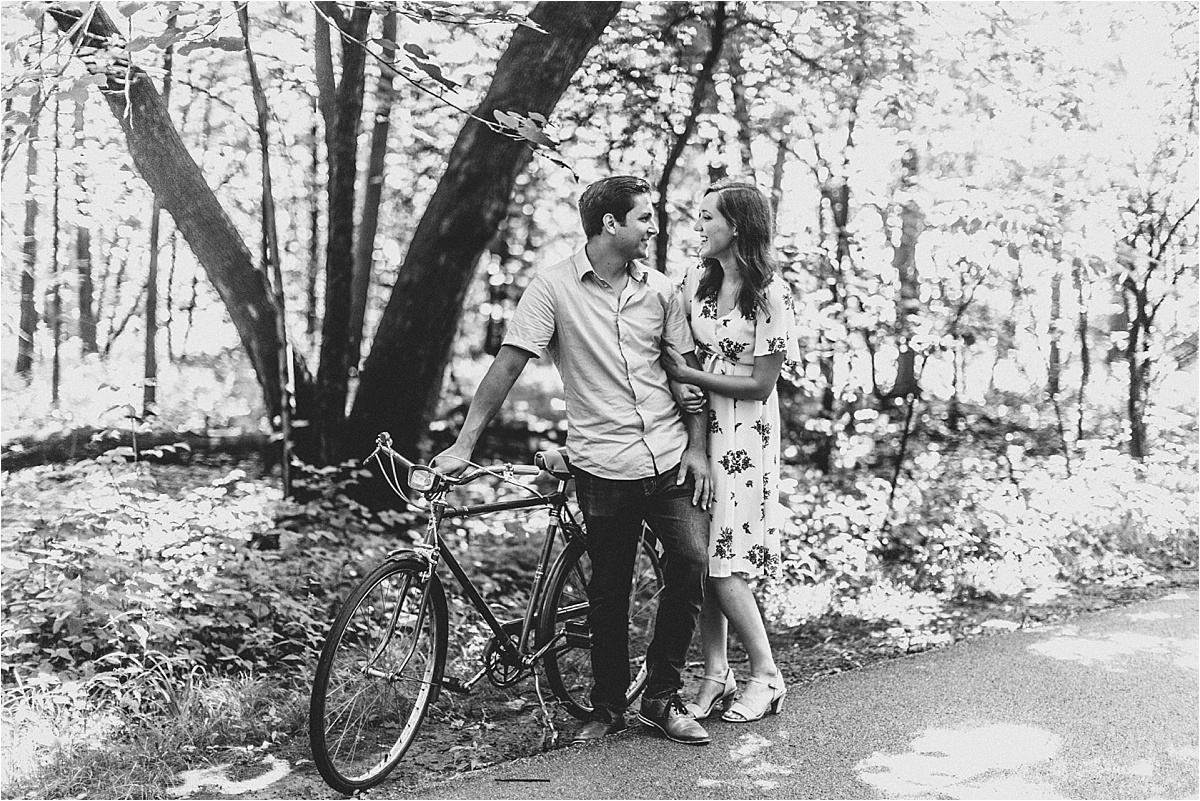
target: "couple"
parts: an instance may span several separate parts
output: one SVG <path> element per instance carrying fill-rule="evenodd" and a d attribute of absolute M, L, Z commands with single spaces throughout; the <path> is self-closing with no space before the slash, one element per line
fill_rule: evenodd
<path fill-rule="evenodd" d="M 707 744 L 711 739 L 699 721 L 722 710 L 725 720 L 748 722 L 780 709 L 785 692 L 747 576 L 774 574 L 778 568 L 782 510 L 776 502 L 779 456 L 779 417 L 775 386 L 784 358 L 795 358 L 790 297 L 773 264 L 770 208 L 763 194 L 749 183 L 715 184 L 703 197 L 694 229 L 699 232 L 701 264 L 687 272 L 681 289 L 640 264 L 655 233 L 649 185 L 639 177 L 615 176 L 589 185 L 578 204 L 587 244 L 572 257 L 537 274 L 521 298 L 498 355 L 477 390 L 456 443 L 433 459 L 435 468 L 453 476 L 465 470 L 474 447 L 530 358 L 549 353 L 564 382 L 568 425 L 567 450 L 587 531 L 593 573 L 588 586 L 594 713 L 573 740 L 582 744 L 624 729 L 630 673 L 628 653 L 628 597 L 642 520 L 650 525 L 663 547 L 664 588 L 647 657 L 649 675 L 638 718 L 678 743 Z M 699 615 L 706 672 L 694 703 L 683 705 L 681 672 Z M 727 624 L 732 624 L 749 655 L 751 675 L 739 700 L 733 703 L 738 688 L 726 656 Z"/>

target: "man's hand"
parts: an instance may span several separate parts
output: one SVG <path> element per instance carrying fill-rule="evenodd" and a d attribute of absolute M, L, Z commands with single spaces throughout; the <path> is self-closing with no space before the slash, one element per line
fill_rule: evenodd
<path fill-rule="evenodd" d="M 669 387 L 678 405 L 686 412 L 690 414 L 696 414 L 703 410 L 705 402 L 705 394 L 701 388 L 693 384 L 680 383 L 670 380 Z"/>
<path fill-rule="evenodd" d="M 468 470 L 471 453 L 470 449 L 456 443 L 438 455 L 430 462 L 430 467 L 448 477 L 456 477 Z"/>
<path fill-rule="evenodd" d="M 684 453 L 680 463 L 678 485 L 684 484 L 689 474 L 694 478 L 694 485 L 693 504 L 703 509 L 707 509 L 712 501 L 714 489 L 710 476 L 707 456 L 703 450 L 688 448 Z"/>

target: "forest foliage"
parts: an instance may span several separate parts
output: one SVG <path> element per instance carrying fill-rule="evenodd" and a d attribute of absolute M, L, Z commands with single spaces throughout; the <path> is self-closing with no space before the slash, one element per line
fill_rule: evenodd
<path fill-rule="evenodd" d="M 1197 16 L 1195 4 L 593 3 L 583 15 L 557 3 L 64 3 L 3 3 L 2 418 L 6 459 L 51 437 L 98 430 L 92 459 L 3 472 L 3 676 L 8 732 L 158 720 L 176 715 L 205 681 L 248 675 L 301 687 L 332 614 L 360 572 L 409 535 L 412 519 L 382 507 L 360 462 L 377 430 L 391 429 L 409 455 L 429 454 L 452 437 L 529 278 L 581 244 L 574 202 L 585 184 L 611 173 L 638 173 L 651 181 L 660 230 L 652 262 L 674 277 L 696 257 L 691 229 L 696 199 L 712 180 L 746 175 L 773 198 L 781 269 L 796 298 L 802 359 L 780 382 L 786 469 L 781 500 L 792 515 L 780 583 L 762 589 L 763 608 L 776 628 L 830 614 L 899 617 L 958 597 L 1049 596 L 1078 581 L 1141 581 L 1197 559 Z M 481 448 L 481 457 L 521 460 L 564 439 L 562 385 L 551 366 L 530 365 Z M 452 532 L 497 603 L 522 597 L 532 521 L 515 516 Z M 146 449 L 145 439 L 251 433 L 271 443 L 264 468 L 199 460 L 185 468 L 152 464 L 189 458 L 186 449 Z M 487 635 L 463 625 L 454 660 L 475 656 Z M 279 442 L 293 446 L 286 493 L 277 474 Z M 271 712 L 265 731 L 288 732 L 303 723 Z"/>

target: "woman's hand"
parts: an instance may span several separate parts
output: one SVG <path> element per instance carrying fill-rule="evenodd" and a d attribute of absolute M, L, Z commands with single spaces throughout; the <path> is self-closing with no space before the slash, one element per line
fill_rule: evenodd
<path fill-rule="evenodd" d="M 678 405 L 686 412 L 692 414 L 698 413 L 703 409 L 706 397 L 702 389 L 694 384 L 684 384 L 671 380 L 668 385 Z"/>

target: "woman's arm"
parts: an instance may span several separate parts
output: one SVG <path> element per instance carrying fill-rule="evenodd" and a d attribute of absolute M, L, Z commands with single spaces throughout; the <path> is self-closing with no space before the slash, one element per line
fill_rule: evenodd
<path fill-rule="evenodd" d="M 682 356 L 668 346 L 664 351 L 663 364 L 670 377 L 677 382 L 697 385 L 707 391 L 736 399 L 765 401 L 776 386 L 786 354 L 779 352 L 755 357 L 752 376 L 737 376 L 717 375 L 689 366 Z"/>

